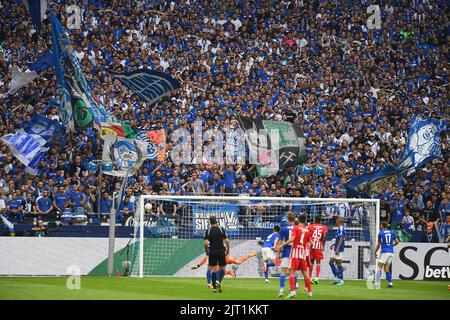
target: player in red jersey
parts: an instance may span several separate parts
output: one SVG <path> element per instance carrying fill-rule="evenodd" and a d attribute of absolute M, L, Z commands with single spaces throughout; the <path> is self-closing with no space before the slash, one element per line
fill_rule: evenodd
<path fill-rule="evenodd" d="M 306 217 L 307 216 L 303 215 L 299 217 L 299 224 L 294 227 L 291 232 L 291 237 L 284 243 L 280 247 L 281 250 L 283 246 L 293 243 L 290 255 L 290 265 L 289 263 L 290 276 L 289 280 L 290 284 L 290 292 L 287 298 L 294 298 L 296 295 L 296 286 L 295 275 L 298 270 L 302 272 L 308 297 L 312 298 L 312 289 L 311 282 L 308 271 L 308 267 L 309 253 L 311 244 L 311 240 L 309 230 L 305 227 Z"/>
<path fill-rule="evenodd" d="M 310 225 L 308 229 L 310 233 L 312 245 L 310 255 L 310 262 L 309 275 L 315 285 L 319 283 L 319 277 L 321 265 L 321 260 L 325 259 L 324 258 L 323 253 L 324 248 L 324 244 L 326 240 L 326 235 L 329 229 L 325 225 L 321 224 L 321 216 L 316 216 L 315 223 Z M 314 263 L 316 264 L 316 270 L 315 277 L 312 279 L 312 275 Z"/>

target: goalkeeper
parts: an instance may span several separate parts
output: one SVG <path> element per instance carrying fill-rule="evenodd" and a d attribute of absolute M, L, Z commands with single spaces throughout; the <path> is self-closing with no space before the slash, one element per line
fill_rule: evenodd
<path fill-rule="evenodd" d="M 224 275 L 228 275 L 234 278 L 236 277 L 236 274 L 234 269 L 237 269 L 237 266 L 243 263 L 249 259 L 256 256 L 256 252 L 252 252 L 254 253 L 247 254 L 246 256 L 239 258 L 238 259 L 229 255 L 226 255 L 226 264 L 229 265 L 236 265 L 234 266 L 233 266 L 232 270 L 226 270 Z M 199 263 L 191 267 L 191 270 L 195 270 L 202 266 L 202 265 L 206 263 L 207 259 L 206 255 Z M 211 271 L 209 268 L 206 273 L 207 283 L 208 283 L 208 287 L 212 287 L 211 284 Z"/>

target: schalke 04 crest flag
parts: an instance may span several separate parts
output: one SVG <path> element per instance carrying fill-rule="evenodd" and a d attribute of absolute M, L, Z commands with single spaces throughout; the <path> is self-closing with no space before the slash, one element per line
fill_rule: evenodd
<path fill-rule="evenodd" d="M 131 140 L 108 134 L 104 137 L 104 142 L 102 158 L 104 164 L 112 164 L 112 170 L 104 171 L 105 174 L 122 177 L 130 176 L 138 170 L 146 159 L 147 147 L 147 143 L 142 141 L 135 140 Z"/>
<path fill-rule="evenodd" d="M 135 131 L 128 125 L 122 122 L 117 123 L 101 123 L 101 138 L 104 139 L 108 135 L 110 135 L 147 142 L 148 145 L 147 150 L 147 160 L 153 160 L 164 161 L 166 152 L 166 137 L 164 129 L 147 131 L 145 130 L 139 130 Z"/>
<path fill-rule="evenodd" d="M 446 130 L 447 126 L 446 122 L 431 118 L 424 119 L 417 115 L 413 115 L 405 152 L 402 159 L 396 167 L 388 166 L 374 172 L 357 177 L 348 182 L 345 186 L 349 196 L 362 196 L 367 197 L 380 195 L 384 193 L 389 183 L 396 182 L 399 177 L 405 173 L 410 173 L 419 168 L 423 167 L 429 162 L 439 157 L 443 157 L 440 148 L 440 134 Z"/>
<path fill-rule="evenodd" d="M 165 131 L 162 129 L 158 130 L 149 130 L 151 131 L 139 130 L 136 134 L 135 139 L 138 140 L 147 142 L 148 145 L 147 150 L 147 160 L 153 160 L 164 161 L 166 152 L 166 138 Z"/>
<path fill-rule="evenodd" d="M 417 115 L 414 115 L 412 120 L 404 156 L 397 167 L 397 171 L 407 171 L 414 169 L 421 168 L 429 162 L 437 158 L 442 157 L 442 153 L 440 149 L 440 136 L 447 128 L 447 122 L 441 121 L 431 118 L 424 119 Z"/>
<path fill-rule="evenodd" d="M 305 140 L 303 132 L 298 125 L 288 122 L 280 121 L 258 120 L 245 117 L 238 117 L 241 128 L 245 133 L 245 137 L 248 145 L 250 162 L 252 163 L 256 162 L 258 173 L 262 176 L 266 176 L 277 173 L 279 169 L 295 166 L 306 161 Z"/>
<path fill-rule="evenodd" d="M 161 72 L 147 69 L 141 69 L 134 71 L 122 74 L 110 72 L 113 77 L 118 80 L 129 90 L 133 93 L 139 96 L 141 100 L 148 104 L 153 104 L 174 90 L 180 87 L 180 83 L 169 75 Z"/>

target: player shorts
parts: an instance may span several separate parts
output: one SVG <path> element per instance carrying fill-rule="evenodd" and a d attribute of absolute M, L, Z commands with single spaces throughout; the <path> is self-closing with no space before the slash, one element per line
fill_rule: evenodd
<path fill-rule="evenodd" d="M 333 249 L 331 256 L 331 258 L 334 258 L 336 260 L 343 260 L 343 252 L 338 252 L 336 255 L 336 253 Z"/>
<path fill-rule="evenodd" d="M 308 264 L 307 260 L 303 259 L 295 258 L 291 258 L 290 261 L 289 268 L 290 270 L 294 270 L 307 271 L 308 269 Z"/>
<path fill-rule="evenodd" d="M 211 266 L 216 266 L 218 265 L 222 267 L 226 266 L 226 263 L 225 252 L 210 252 L 209 254 L 208 261 L 208 265 Z"/>
<path fill-rule="evenodd" d="M 380 259 L 379 257 L 378 262 L 382 264 L 386 264 L 390 265 L 392 262 L 394 254 L 392 253 L 382 253 Z"/>
<path fill-rule="evenodd" d="M 311 249 L 310 253 L 310 257 L 311 261 L 314 260 L 324 260 L 323 251 L 319 249 Z"/>
<path fill-rule="evenodd" d="M 290 258 L 289 257 L 285 257 L 281 259 L 281 262 L 280 267 L 283 268 L 289 268 L 290 260 Z"/>
<path fill-rule="evenodd" d="M 263 261 L 272 260 L 273 262 L 276 258 L 276 254 L 272 249 L 268 247 L 264 247 L 263 249 L 262 247 L 262 255 Z"/>

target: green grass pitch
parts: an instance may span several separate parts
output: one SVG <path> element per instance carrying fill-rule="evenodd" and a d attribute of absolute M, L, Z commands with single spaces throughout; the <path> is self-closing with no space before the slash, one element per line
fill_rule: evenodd
<path fill-rule="evenodd" d="M 254 300 L 263 300 L 278 299 L 279 279 L 272 279 L 271 283 L 267 284 L 261 279 L 226 278 L 223 282 L 223 293 L 212 293 L 211 289 L 207 288 L 205 279 L 199 278 L 150 277 L 141 279 L 137 278 L 113 277 L 90 276 L 81 278 L 81 289 L 68 290 L 66 286 L 67 277 L 0 277 L 0 299 L 49 299 L 53 300 L 70 299 L 158 299 L 169 300 L 182 299 L 191 300 L 195 299 Z M 413 299 L 450 300 L 450 290 L 448 290 L 448 282 L 412 281 L 395 281 L 392 289 L 385 288 L 386 282 L 382 281 L 382 290 L 368 290 L 365 281 L 346 281 L 344 286 L 338 287 L 332 285 L 330 281 L 322 280 L 319 284 L 313 286 L 314 299 L 321 300 L 347 299 L 362 300 L 366 299 L 379 300 L 408 300 Z M 307 299 L 302 289 L 297 289 L 297 299 Z M 284 292 L 288 293 L 288 281 Z M 299 284 L 303 285 L 303 280 L 299 278 Z"/>

